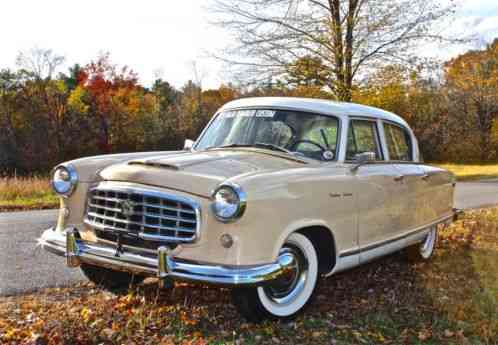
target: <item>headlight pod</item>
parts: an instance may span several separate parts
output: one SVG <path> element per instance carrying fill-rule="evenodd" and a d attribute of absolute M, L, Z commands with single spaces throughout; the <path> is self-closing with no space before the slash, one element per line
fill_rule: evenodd
<path fill-rule="evenodd" d="M 62 165 L 57 167 L 53 170 L 52 187 L 55 192 L 61 196 L 66 197 L 70 196 L 73 192 L 78 182 L 78 177 L 77 173 L 75 169 L 72 165 Z"/>
<path fill-rule="evenodd" d="M 218 187 L 214 192 L 212 196 L 213 198 L 212 210 L 216 218 L 220 221 L 225 223 L 232 222 L 240 218 L 244 214 L 246 207 L 246 197 L 245 193 L 239 185 L 231 183 L 229 184 L 224 184 Z"/>

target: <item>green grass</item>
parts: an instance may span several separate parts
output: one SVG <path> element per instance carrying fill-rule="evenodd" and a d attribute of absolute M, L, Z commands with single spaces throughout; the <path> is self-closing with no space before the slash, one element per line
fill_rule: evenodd
<path fill-rule="evenodd" d="M 48 344 L 262 344 L 414 344 L 458 344 L 487 345 L 498 344 L 498 208 L 469 211 L 463 219 L 440 231 L 437 251 L 431 262 L 414 264 L 407 261 L 402 252 L 320 281 L 314 301 L 305 312 L 290 323 L 272 322 L 249 324 L 239 316 L 231 304 L 229 290 L 199 285 L 177 284 L 173 290 L 158 290 L 154 279 L 131 291 L 116 295 L 100 290 L 88 282 L 66 288 L 49 289 L 27 295 L 0 298 L 0 343 L 26 343 L 36 335 Z"/>
<path fill-rule="evenodd" d="M 50 186 L 50 182 L 48 178 L 33 176 L 35 177 L 12 177 L 0 178 L 0 211 L 21 210 L 38 209 L 55 208 L 59 205 L 58 198 L 53 192 Z"/>
<path fill-rule="evenodd" d="M 453 172 L 459 181 L 468 181 L 485 179 L 498 178 L 498 164 L 453 164 L 445 163 L 437 164 L 437 163 L 433 165 L 435 165 Z"/>

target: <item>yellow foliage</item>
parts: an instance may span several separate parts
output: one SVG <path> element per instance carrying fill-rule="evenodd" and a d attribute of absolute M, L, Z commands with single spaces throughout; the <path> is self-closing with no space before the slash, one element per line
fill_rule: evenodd
<path fill-rule="evenodd" d="M 68 98 L 68 104 L 69 108 L 76 112 L 80 114 L 87 114 L 89 107 L 85 102 L 84 99 L 85 95 L 86 97 L 86 92 L 84 88 L 81 86 L 77 86 L 70 94 Z"/>

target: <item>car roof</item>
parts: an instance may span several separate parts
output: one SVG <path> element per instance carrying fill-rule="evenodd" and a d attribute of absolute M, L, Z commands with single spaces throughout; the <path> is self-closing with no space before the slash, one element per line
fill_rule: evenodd
<path fill-rule="evenodd" d="M 219 111 L 224 111 L 232 109 L 252 107 L 263 107 L 289 109 L 301 111 L 308 111 L 337 116 L 362 116 L 378 118 L 400 124 L 409 128 L 408 124 L 399 116 L 390 112 L 377 108 L 353 103 L 339 102 L 323 99 L 288 97 L 254 97 L 252 98 L 243 98 L 232 101 L 223 106 Z"/>

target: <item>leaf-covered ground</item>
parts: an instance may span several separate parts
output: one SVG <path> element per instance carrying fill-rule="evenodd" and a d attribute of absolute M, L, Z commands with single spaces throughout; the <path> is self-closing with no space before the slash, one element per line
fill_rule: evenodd
<path fill-rule="evenodd" d="M 154 281 L 147 282 L 136 290 L 119 295 L 107 293 L 88 283 L 67 288 L 47 289 L 35 294 L 0 298 L 0 343 L 11 344 L 262 344 L 498 344 L 498 209 L 475 210 L 447 229 L 440 232 L 439 247 L 432 263 L 412 264 L 400 253 L 321 281 L 315 300 L 305 312 L 292 323 L 247 324 L 230 304 L 229 290 L 183 284 L 177 284 L 174 290 L 158 291 Z"/>

